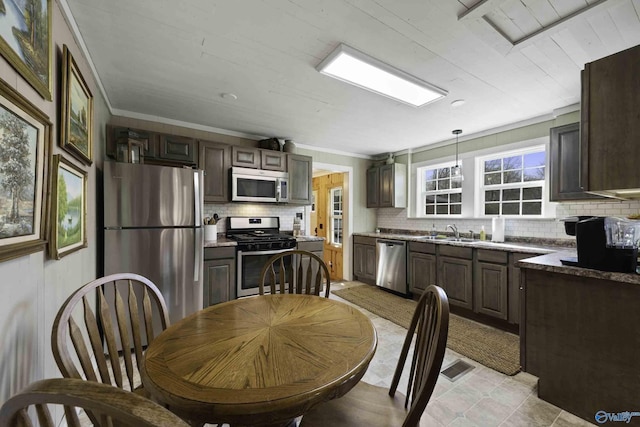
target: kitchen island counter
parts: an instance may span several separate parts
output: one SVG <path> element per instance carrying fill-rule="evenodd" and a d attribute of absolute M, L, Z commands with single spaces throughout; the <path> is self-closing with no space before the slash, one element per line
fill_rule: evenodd
<path fill-rule="evenodd" d="M 561 263 L 561 259 L 576 258 L 576 250 L 572 251 L 561 251 L 538 256 L 519 261 L 516 265 L 518 267 L 577 276 L 584 277 L 607 280 L 618 282 L 634 284 L 640 284 L 640 274 L 634 273 L 625 273 L 601 271 L 582 267 L 566 266 Z"/>
<path fill-rule="evenodd" d="M 526 372 L 538 377 L 538 397 L 593 423 L 598 414 L 636 411 L 640 394 L 640 339 L 637 331 L 640 315 L 637 305 L 640 300 L 640 285 L 640 275 L 631 273 L 615 273 L 562 265 L 560 259 L 575 256 L 575 251 L 566 251 L 525 259 L 517 264 L 521 271 L 521 286 L 525 308 L 520 330 L 521 346 L 521 364 Z M 640 425 L 640 417 L 633 417 L 629 425 Z"/>

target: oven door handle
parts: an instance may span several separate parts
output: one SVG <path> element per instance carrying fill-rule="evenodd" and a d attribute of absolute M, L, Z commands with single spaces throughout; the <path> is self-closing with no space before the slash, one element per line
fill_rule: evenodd
<path fill-rule="evenodd" d="M 244 251 L 238 251 L 239 258 L 240 257 L 250 255 L 271 255 L 289 251 L 294 250 L 294 248 L 290 248 L 288 249 L 278 249 L 274 250 L 258 251 L 252 251 L 248 252 Z"/>

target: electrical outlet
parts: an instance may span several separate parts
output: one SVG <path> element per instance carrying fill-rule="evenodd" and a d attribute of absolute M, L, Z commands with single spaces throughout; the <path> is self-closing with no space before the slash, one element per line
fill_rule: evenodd
<path fill-rule="evenodd" d="M 297 218 L 302 219 L 303 219 L 303 213 L 301 212 L 297 212 L 296 215 Z"/>

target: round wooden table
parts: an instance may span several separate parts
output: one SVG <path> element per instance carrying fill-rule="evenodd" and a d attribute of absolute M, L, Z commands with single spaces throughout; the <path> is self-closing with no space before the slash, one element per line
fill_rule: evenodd
<path fill-rule="evenodd" d="M 141 370 L 143 384 L 153 397 L 168 405 L 171 410 L 195 423 L 229 423 L 233 425 L 286 425 L 319 403 L 341 396 L 353 387 L 364 374 L 376 350 L 377 336 L 371 321 L 356 308 L 338 301 L 316 296 L 302 295 L 266 295 L 240 299 L 209 307 L 186 318 L 162 332 L 148 347 Z"/>

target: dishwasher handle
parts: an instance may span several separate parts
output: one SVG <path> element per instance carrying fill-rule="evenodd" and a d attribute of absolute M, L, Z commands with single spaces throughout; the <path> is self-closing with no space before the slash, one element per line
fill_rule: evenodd
<path fill-rule="evenodd" d="M 377 244 L 379 244 L 387 246 L 406 246 L 406 242 L 403 241 L 393 240 L 378 239 L 377 242 Z"/>

